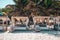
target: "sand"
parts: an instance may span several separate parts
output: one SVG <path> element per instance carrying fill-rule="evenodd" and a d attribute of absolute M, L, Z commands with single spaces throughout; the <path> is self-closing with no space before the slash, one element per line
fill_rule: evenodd
<path fill-rule="evenodd" d="M 6 32 L 4 33 L 0 33 L 0 40 L 60 40 L 60 35 L 58 38 L 57 36 L 45 33 L 46 34 L 40 33 L 10 33 Z"/>

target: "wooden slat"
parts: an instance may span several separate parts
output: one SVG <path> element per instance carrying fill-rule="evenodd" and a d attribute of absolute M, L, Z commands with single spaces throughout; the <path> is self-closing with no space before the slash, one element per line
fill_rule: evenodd
<path fill-rule="evenodd" d="M 34 22 L 43 22 L 45 18 L 47 18 L 47 22 L 48 21 L 50 17 L 48 16 L 37 16 L 33 17 Z"/>
<path fill-rule="evenodd" d="M 28 21 L 28 17 L 21 17 L 21 16 L 12 17 L 11 19 L 12 19 L 12 23 L 13 23 L 13 25 L 15 25 L 15 19 L 17 19 L 18 22 L 20 22 L 20 19 L 24 22 L 26 20 L 26 22 Z M 27 24 L 27 23 L 26 23 Z"/>

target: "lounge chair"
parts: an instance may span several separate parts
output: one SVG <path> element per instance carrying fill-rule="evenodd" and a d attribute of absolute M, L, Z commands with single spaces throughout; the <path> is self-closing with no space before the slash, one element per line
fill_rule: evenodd
<path fill-rule="evenodd" d="M 29 22 L 28 17 L 13 17 L 12 24 L 13 31 L 16 30 L 26 30 L 26 29 L 28 26 L 28 20 Z M 13 21 L 14 21 L 14 22 L 13 23 Z"/>
<path fill-rule="evenodd" d="M 0 19 L 0 30 L 5 30 L 3 31 L 7 30 L 8 22 L 6 21 L 10 19 L 5 16 L 1 16 Z"/>
<path fill-rule="evenodd" d="M 41 31 L 42 30 L 50 30 L 47 28 L 47 24 L 45 23 L 44 22 L 45 17 L 37 16 L 36 16 L 34 17 L 33 18 L 34 22 L 35 30 Z M 46 17 L 48 19 L 50 17 Z"/>

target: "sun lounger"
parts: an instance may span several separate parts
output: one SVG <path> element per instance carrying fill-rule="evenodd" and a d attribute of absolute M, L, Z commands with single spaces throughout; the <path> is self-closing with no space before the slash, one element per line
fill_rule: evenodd
<path fill-rule="evenodd" d="M 6 30 L 7 25 L 8 27 L 8 22 L 6 22 L 10 19 L 5 16 L 1 16 L 0 19 L 0 30 Z"/>
<path fill-rule="evenodd" d="M 40 30 L 45 30 L 43 29 L 48 30 L 47 25 L 48 19 L 51 17 L 45 16 L 46 17 L 41 16 L 37 16 L 33 17 L 35 29 Z M 44 22 L 45 17 L 46 18 L 47 18 L 47 20 L 45 24 Z M 37 27 L 38 25 L 38 29 Z M 37 26 L 36 27 L 36 25 L 37 25 Z"/>
<path fill-rule="evenodd" d="M 56 21 L 57 23 L 55 27 L 56 30 L 60 30 L 60 16 L 58 16 L 56 20 L 58 21 Z"/>
<path fill-rule="evenodd" d="M 16 16 L 18 17 L 13 17 L 11 18 L 12 22 L 12 26 L 13 30 L 25 29 L 25 31 L 28 26 L 28 21 L 29 21 L 28 17 L 22 17 L 18 16 L 20 17 Z"/>

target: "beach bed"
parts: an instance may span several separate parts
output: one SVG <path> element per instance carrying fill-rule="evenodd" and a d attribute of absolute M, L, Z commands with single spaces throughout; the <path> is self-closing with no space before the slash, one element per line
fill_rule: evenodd
<path fill-rule="evenodd" d="M 8 17 L 4 16 L 0 16 L 0 30 L 7 30 L 8 22 L 8 20 L 10 20 Z"/>
<path fill-rule="evenodd" d="M 49 25 L 49 21 L 50 17 L 48 16 L 37 16 L 33 17 L 33 18 L 35 29 L 36 30 L 40 31 L 41 30 L 51 30 L 47 27 L 49 26 L 48 23 Z M 48 25 L 48 26 L 47 26 L 47 25 Z"/>
<path fill-rule="evenodd" d="M 10 24 L 12 24 L 11 29 L 12 31 L 12 29 L 15 30 L 21 30 L 19 29 L 23 30 L 21 29 L 25 30 L 26 30 L 26 29 L 28 26 L 28 21 L 29 21 L 28 17 L 26 17 L 16 16 L 17 17 L 14 16 L 12 17 L 11 18 L 12 23 Z"/>
<path fill-rule="evenodd" d="M 57 30 L 60 30 L 60 16 L 59 16 L 56 18 L 57 20 L 56 24 L 57 23 L 56 27 L 57 25 Z"/>

